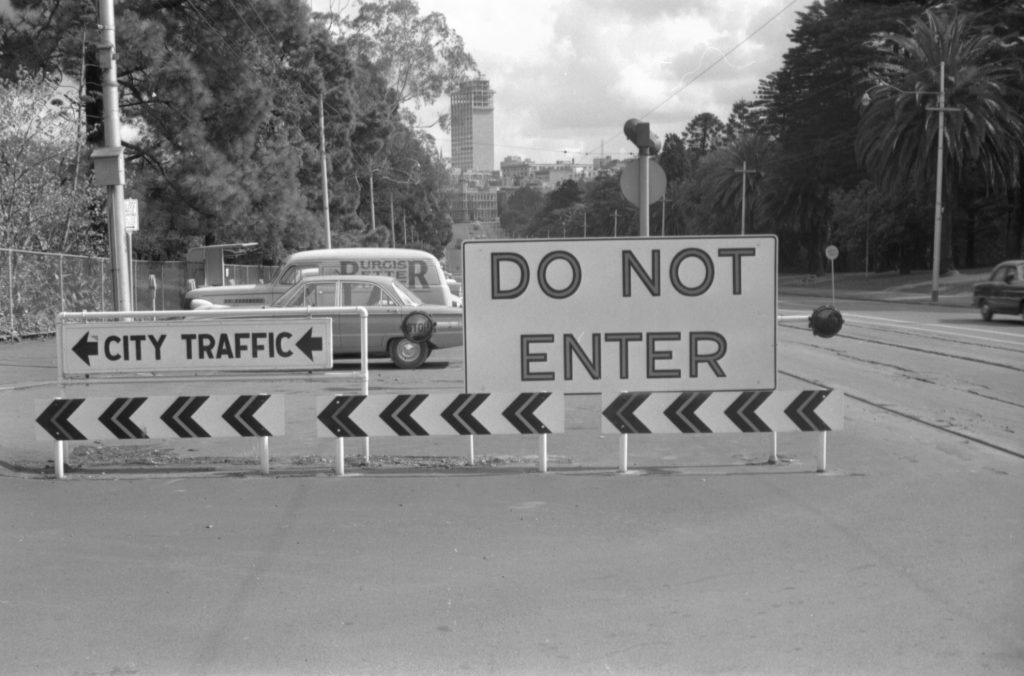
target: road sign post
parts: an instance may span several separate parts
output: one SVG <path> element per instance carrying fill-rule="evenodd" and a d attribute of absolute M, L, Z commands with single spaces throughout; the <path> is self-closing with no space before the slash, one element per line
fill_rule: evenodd
<path fill-rule="evenodd" d="M 832 294 L 832 304 L 835 305 L 835 266 L 834 264 L 839 255 L 839 250 L 837 246 L 833 245 L 829 245 L 825 250 L 826 256 L 830 263 L 831 284 Z"/>

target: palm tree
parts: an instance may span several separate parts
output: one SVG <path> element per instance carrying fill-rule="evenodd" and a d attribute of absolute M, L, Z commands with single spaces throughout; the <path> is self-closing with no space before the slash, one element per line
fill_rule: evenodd
<path fill-rule="evenodd" d="M 950 216 L 954 213 L 957 195 L 956 187 L 965 168 L 982 173 L 986 181 L 996 189 L 1012 186 L 1016 175 L 1014 160 L 1024 146 L 1024 114 L 1012 103 L 1021 96 L 1021 64 L 1004 41 L 970 15 L 942 8 L 930 9 L 908 26 L 908 34 L 880 34 L 876 46 L 887 57 L 874 74 L 876 83 L 866 91 L 855 146 L 858 160 L 881 184 L 897 190 L 910 186 L 922 190 L 935 180 L 940 116 L 944 116 L 943 164 L 946 169 L 942 189 L 946 205 L 943 216 L 942 269 L 950 269 L 953 260 Z M 945 99 L 944 111 L 939 111 L 939 91 L 944 89 Z"/>
<path fill-rule="evenodd" d="M 747 224 L 744 229 L 747 233 L 754 229 L 750 221 L 756 194 L 755 189 L 759 181 L 762 169 L 771 147 L 768 137 L 754 134 L 742 134 L 726 147 L 709 156 L 709 167 L 712 177 L 712 191 L 710 195 L 713 207 L 736 215 L 736 220 Z M 746 213 L 741 212 L 746 207 Z"/>

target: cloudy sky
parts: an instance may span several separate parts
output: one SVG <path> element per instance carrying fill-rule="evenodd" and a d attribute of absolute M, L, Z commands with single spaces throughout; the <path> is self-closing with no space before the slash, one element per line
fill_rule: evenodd
<path fill-rule="evenodd" d="M 495 161 L 514 155 L 542 162 L 570 159 L 588 164 L 595 156 L 628 157 L 636 149 L 623 137 L 622 124 L 632 116 L 650 122 L 655 134 L 680 133 L 697 114 L 710 111 L 726 121 L 734 101 L 753 98 L 759 80 L 781 67 L 798 14 L 812 3 L 807 0 L 417 0 L 422 14 L 438 12 L 444 15 L 495 90 Z M 449 137 L 436 133 L 443 155 L 451 156 Z M 345 5 L 343 0 L 313 0 L 316 7 Z M 438 106 L 445 113 L 449 106 L 447 99 Z M 432 112 L 422 111 L 423 120 Z"/>
<path fill-rule="evenodd" d="M 734 101 L 753 98 L 759 81 L 782 66 L 782 55 L 791 47 L 787 35 L 794 28 L 798 13 L 805 10 L 813 0 L 417 0 L 422 14 L 438 12 L 444 15 L 495 90 L 495 161 L 514 155 L 542 162 L 571 159 L 588 164 L 597 156 L 627 157 L 636 151 L 623 136 L 622 123 L 633 117 L 650 122 L 655 134 L 680 133 L 697 114 L 710 111 L 726 121 Z M 355 5 L 354 0 L 310 0 L 316 10 L 342 11 Z M 447 97 L 432 110 L 418 111 L 425 124 L 450 108 Z M 450 138 L 435 132 L 442 154 L 451 156 Z M 9 5 L 8 0 L 0 0 L 0 14 Z"/>

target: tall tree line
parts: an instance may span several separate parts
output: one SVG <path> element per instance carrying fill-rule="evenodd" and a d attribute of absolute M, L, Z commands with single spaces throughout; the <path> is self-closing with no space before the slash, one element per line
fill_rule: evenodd
<path fill-rule="evenodd" d="M 934 216 L 940 77 L 944 72 L 945 106 L 942 264 L 945 269 L 975 266 L 1024 255 L 1024 39 L 1024 5 L 1017 1 L 894 2 L 863 0 L 816 1 L 800 14 L 781 68 L 762 81 L 752 100 L 737 101 L 725 122 L 712 113 L 700 113 L 680 130 L 667 132 L 658 159 L 669 179 L 665 203 L 652 206 L 652 232 L 659 232 L 663 208 L 666 234 L 739 234 L 743 222 L 746 232 L 775 233 L 780 239 L 780 261 L 785 269 L 822 272 L 826 245 L 839 244 L 846 269 L 894 270 L 924 269 L 930 265 Z M 588 236 L 626 234 L 637 221 L 634 208 L 617 195 L 609 177 L 600 177 L 568 192 L 579 195 L 577 204 L 565 204 L 565 190 L 556 191 L 546 201 L 510 200 L 512 204 L 534 204 L 532 214 L 516 213 L 519 233 L 541 237 L 552 231 L 553 219 L 561 218 L 569 235 L 582 236 L 585 213 Z"/>
<path fill-rule="evenodd" d="M 432 137 L 417 125 L 405 104 L 432 102 L 475 71 L 475 64 L 440 14 L 421 15 L 414 0 L 363 1 L 351 15 L 311 14 L 306 0 L 122 0 L 116 3 L 117 37 L 116 53 L 126 162 L 126 196 L 139 198 L 142 228 L 135 240 L 137 255 L 150 258 L 180 258 L 194 244 L 257 241 L 262 259 L 275 262 L 290 251 L 323 245 L 326 237 L 321 179 L 320 132 L 325 139 L 331 244 L 393 244 L 393 219 L 400 219 L 404 242 L 440 253 L 450 237 L 450 221 L 442 193 L 446 177 Z M 57 97 L 80 122 L 80 140 L 65 165 L 88 165 L 91 149 L 102 143 L 102 105 L 96 47 L 97 8 L 93 0 L 11 0 L 11 11 L 0 15 L 0 96 L 26 98 L 21 82 L 32 79 L 38 106 Z M 69 242 L 102 240 L 102 193 L 94 190 L 85 197 L 92 209 L 77 209 L 71 231 L 92 233 L 92 238 L 41 235 L 34 241 L 39 248 L 68 249 Z M 4 221 L 6 230 L 26 229 L 24 218 Z M 52 180 L 67 185 L 69 168 Z M 419 45 L 419 49 L 398 50 L 394 45 Z"/>

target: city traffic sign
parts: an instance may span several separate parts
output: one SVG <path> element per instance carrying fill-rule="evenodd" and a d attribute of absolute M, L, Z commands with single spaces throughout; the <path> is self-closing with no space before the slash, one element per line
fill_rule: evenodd
<path fill-rule="evenodd" d="M 228 319 L 210 318 L 159 321 L 62 323 L 57 327 L 62 376 L 81 376 L 147 373 L 221 371 L 330 370 L 333 366 L 331 322 L 330 317 Z"/>
<path fill-rule="evenodd" d="M 587 393 L 630 390 L 657 391 L 774 389 L 776 382 L 776 238 L 772 236 L 628 238 L 589 240 L 470 240 L 463 244 L 466 392 L 507 391 L 545 391 Z"/>

